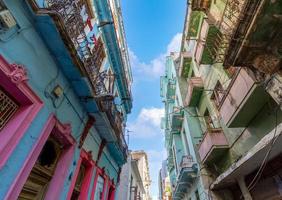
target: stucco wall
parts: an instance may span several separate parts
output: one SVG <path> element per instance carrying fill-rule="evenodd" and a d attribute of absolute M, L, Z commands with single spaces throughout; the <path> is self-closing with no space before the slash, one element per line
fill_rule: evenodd
<path fill-rule="evenodd" d="M 57 64 L 52 54 L 48 49 L 35 29 L 33 24 L 33 20 L 30 16 L 23 1 L 15 0 L 6 0 L 5 2 L 8 8 L 10 9 L 18 23 L 18 27 L 4 35 L 0 33 L 0 54 L 11 63 L 23 64 L 27 71 L 29 80 L 27 81 L 31 87 L 44 103 L 44 106 L 38 114 L 11 155 L 5 166 L 0 171 L 0 179 L 5 181 L 0 181 L 0 198 L 4 197 L 16 176 L 19 172 L 25 160 L 31 149 L 36 142 L 41 132 L 43 127 L 51 113 L 55 113 L 58 119 L 63 123 L 71 123 L 72 129 L 72 134 L 74 138 L 78 139 L 84 127 L 80 118 L 87 119 L 87 114 L 73 90 L 69 82 Z M 110 178 L 117 178 L 117 167 L 106 148 L 102 156 L 99 165 L 106 168 Z M 84 148 L 93 152 L 93 159 L 96 160 L 100 139 L 94 127 L 91 131 L 92 136 L 88 136 Z M 65 182 L 63 190 L 60 198 L 65 199 L 70 183 L 70 178 L 74 172 L 79 155 L 79 149 L 76 149 L 72 164 L 69 168 L 69 177 Z M 62 87 L 69 101 L 65 97 L 54 104 L 47 96 L 57 84 Z"/>

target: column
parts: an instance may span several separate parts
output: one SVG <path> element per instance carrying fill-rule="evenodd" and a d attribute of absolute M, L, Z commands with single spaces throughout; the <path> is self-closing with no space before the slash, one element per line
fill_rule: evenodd
<path fill-rule="evenodd" d="M 238 178 L 237 181 L 239 185 L 240 189 L 245 200 L 252 200 L 251 194 L 250 193 L 246 185 L 245 180 L 243 176 L 242 176 Z"/>

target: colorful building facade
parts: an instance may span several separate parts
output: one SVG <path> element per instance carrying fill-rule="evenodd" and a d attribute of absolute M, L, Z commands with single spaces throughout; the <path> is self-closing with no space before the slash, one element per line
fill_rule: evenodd
<path fill-rule="evenodd" d="M 9 200 L 20 199 L 104 199 L 112 200 L 116 198 L 115 194 L 119 187 L 119 176 L 122 166 L 127 160 L 127 147 L 124 137 L 124 131 L 127 115 L 131 110 L 132 105 L 131 88 L 132 80 L 119 0 L 99 1 L 78 0 L 74 1 L 48 0 L 29 0 L 25 1 L 13 0 L 0 0 L 0 100 L 1 104 L 0 119 L 0 179 L 5 181 L 0 182 L 0 198 Z"/>
<path fill-rule="evenodd" d="M 187 10 L 180 53 L 176 59 L 168 58 L 168 62 L 173 62 L 175 73 L 174 77 L 169 77 L 168 72 L 165 76 L 176 80 L 176 94 L 171 92 L 171 102 L 175 102 L 179 96 L 183 103 L 177 111 L 182 111 L 178 131 L 185 127 L 185 118 L 188 125 L 187 130 L 188 146 L 195 154 L 195 159 L 199 162 L 197 176 L 201 181 L 204 196 L 196 195 L 193 185 L 194 181 L 191 179 L 179 196 L 177 186 L 174 190 L 174 199 L 220 199 L 224 200 L 233 199 L 278 199 L 282 197 L 281 188 L 281 128 L 282 117 L 281 106 L 282 77 L 281 73 L 281 23 L 281 1 L 252 1 L 246 0 L 242 1 L 230 0 L 225 1 L 193 0 L 187 2 Z M 174 169 L 177 162 L 177 154 L 172 151 L 168 158 L 174 166 L 168 165 L 172 182 L 175 178 L 176 186 L 180 179 L 175 177 Z M 172 137 L 177 137 L 172 134 L 167 134 L 173 124 L 172 113 L 169 121 L 169 114 L 173 111 L 167 111 L 165 125 L 167 141 Z M 167 92 L 163 94 L 166 103 L 170 96 Z M 168 150 L 173 149 L 173 142 L 167 145 Z M 177 94 L 178 86 L 181 94 Z M 185 144 L 183 138 L 179 140 Z M 177 86 L 178 82 L 184 83 Z"/>

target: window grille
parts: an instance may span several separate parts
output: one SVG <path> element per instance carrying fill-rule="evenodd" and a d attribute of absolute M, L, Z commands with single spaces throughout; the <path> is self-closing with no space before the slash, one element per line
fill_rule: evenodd
<path fill-rule="evenodd" d="M 11 118 L 14 115 L 18 108 L 19 107 L 17 103 L 6 94 L 5 91 L 0 88 L 0 131 L 1 131 Z"/>

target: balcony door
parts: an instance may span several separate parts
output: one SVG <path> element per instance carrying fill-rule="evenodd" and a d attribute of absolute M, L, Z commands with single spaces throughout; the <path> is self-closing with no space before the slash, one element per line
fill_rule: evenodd
<path fill-rule="evenodd" d="M 44 146 L 37 160 L 30 173 L 23 187 L 18 199 L 21 200 L 43 200 L 44 198 L 50 182 L 52 178 L 62 151 L 62 148 L 59 142 L 51 136 L 52 137 L 49 137 Z"/>

